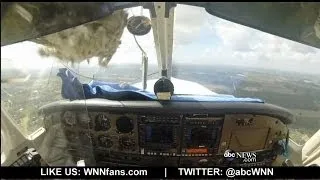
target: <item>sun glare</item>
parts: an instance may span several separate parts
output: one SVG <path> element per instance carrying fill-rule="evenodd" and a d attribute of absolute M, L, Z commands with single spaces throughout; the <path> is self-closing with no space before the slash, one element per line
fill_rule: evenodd
<path fill-rule="evenodd" d="M 54 62 L 54 59 L 50 58 L 45 58 L 41 57 L 38 53 L 38 50 L 40 46 L 35 43 L 26 41 L 27 42 L 23 42 L 15 44 L 2 47 L 1 48 L 1 59 L 6 59 L 6 61 L 10 64 L 8 65 L 1 63 L 5 66 L 1 68 L 16 68 L 21 69 L 19 68 L 30 69 L 39 69 L 39 70 L 51 67 L 53 62 Z"/>

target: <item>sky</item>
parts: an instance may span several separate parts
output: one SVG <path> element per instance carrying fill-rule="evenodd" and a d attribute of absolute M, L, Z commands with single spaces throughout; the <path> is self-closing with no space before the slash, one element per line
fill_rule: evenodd
<path fill-rule="evenodd" d="M 201 65 L 216 64 L 263 68 L 315 73 L 320 74 L 320 49 L 318 49 L 269 34 L 244 26 L 227 21 L 208 14 L 203 8 L 184 5 L 178 5 L 175 9 L 173 64 L 181 63 Z M 37 46 L 33 43 L 29 42 L 25 42 L 3 47 L 1 49 L 1 59 L 5 58 L 14 59 L 13 65 L 30 68 L 39 68 L 52 65 L 53 59 L 41 59 L 36 53 Z M 112 59 L 109 65 L 128 63 L 141 63 L 141 53 L 136 44 L 131 34 L 125 29 L 121 40 L 122 42 Z M 144 50 L 147 52 L 150 64 L 156 64 L 157 62 L 152 30 L 148 35 L 136 37 L 138 41 Z M 141 15 L 141 7 L 128 9 L 129 16 L 136 15 Z M 150 17 L 148 10 L 143 10 L 143 15 Z M 91 66 L 95 66 L 94 62 Z"/>

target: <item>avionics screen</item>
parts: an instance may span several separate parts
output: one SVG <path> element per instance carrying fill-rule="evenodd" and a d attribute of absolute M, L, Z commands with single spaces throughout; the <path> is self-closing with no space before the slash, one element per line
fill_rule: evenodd
<path fill-rule="evenodd" d="M 169 126 L 146 126 L 146 142 L 149 143 L 157 143 L 170 144 L 174 142 L 174 128 Z"/>
<path fill-rule="evenodd" d="M 196 127 L 194 128 L 189 129 L 189 134 L 188 143 L 187 143 L 189 147 L 193 147 L 202 146 L 210 147 L 214 145 L 215 145 L 217 136 L 217 129 Z"/>

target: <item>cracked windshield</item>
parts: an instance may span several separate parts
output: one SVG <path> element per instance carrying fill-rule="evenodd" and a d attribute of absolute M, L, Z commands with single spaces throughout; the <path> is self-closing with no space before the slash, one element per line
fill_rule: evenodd
<path fill-rule="evenodd" d="M 172 65 L 172 77 L 201 84 L 215 93 L 233 95 L 237 97 L 245 97 L 258 98 L 270 103 L 289 109 L 296 117 L 296 121 L 290 125 L 291 138 L 298 144 L 304 144 L 320 127 L 320 50 L 275 36 L 210 15 L 202 8 L 183 5 L 178 5 L 175 10 L 175 16 Z M 126 25 L 127 18 L 134 15 L 142 15 L 150 17 L 149 11 L 138 7 L 116 12 L 107 20 L 103 19 L 92 23 L 90 27 L 99 24 L 99 28 L 84 28 L 84 25 L 44 37 L 1 47 L 1 104 L 25 134 L 29 134 L 44 125 L 36 112 L 40 107 L 63 98 L 61 94 L 62 80 L 57 74 L 60 68 L 69 68 L 82 83 L 89 83 L 92 79 L 110 82 L 120 82 L 124 84 L 134 84 L 141 87 L 142 77 L 142 58 L 140 46 L 146 54 L 149 60 L 148 75 L 148 80 L 159 78 L 157 59 L 152 30 L 146 36 L 136 36 L 137 43 L 134 36 L 128 32 Z M 81 35 L 90 40 L 84 43 L 77 40 Z M 153 91 L 153 87 L 147 87 L 147 90 Z M 65 55 L 66 50 L 73 56 Z M 52 51 L 52 47 L 56 47 L 56 51 Z M 78 48 L 72 48 L 76 44 Z M 95 57 L 90 56 L 95 53 Z"/>

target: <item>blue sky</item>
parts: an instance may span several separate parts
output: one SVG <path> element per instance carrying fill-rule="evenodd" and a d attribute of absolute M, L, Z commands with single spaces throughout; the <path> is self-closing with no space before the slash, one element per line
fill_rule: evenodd
<path fill-rule="evenodd" d="M 213 64 L 235 65 L 242 66 L 272 69 L 288 70 L 304 72 L 320 73 L 320 50 L 256 30 L 224 20 L 210 15 L 202 8 L 183 5 L 178 5 L 175 9 L 174 42 L 173 57 L 173 63 Z M 24 42 L 1 48 L 1 58 L 7 58 L 14 59 L 14 64 L 25 67 L 39 68 L 47 66 L 51 66 L 53 59 L 41 59 L 37 54 L 37 47 L 34 43 Z M 133 63 L 141 64 L 141 53 L 135 43 L 132 35 L 125 29 L 121 40 L 122 42 L 119 48 L 112 58 L 110 65 L 114 64 Z M 152 31 L 148 35 L 136 38 L 147 53 L 151 64 L 157 64 Z M 136 15 L 140 15 L 141 8 L 138 7 L 128 11 L 129 16 Z M 144 10 L 143 15 L 149 16 L 149 12 Z M 28 57 L 29 61 L 24 61 Z M 91 66 L 95 66 L 94 62 Z"/>

